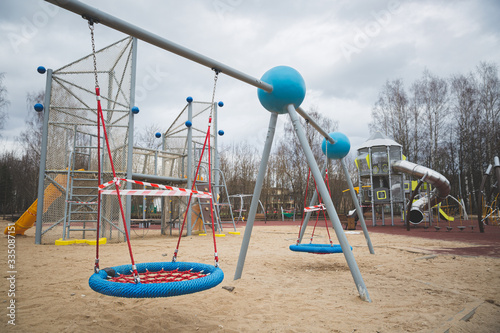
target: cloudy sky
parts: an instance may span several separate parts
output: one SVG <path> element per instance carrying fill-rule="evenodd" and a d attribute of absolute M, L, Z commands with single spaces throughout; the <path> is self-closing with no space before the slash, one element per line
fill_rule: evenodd
<path fill-rule="evenodd" d="M 306 80 L 307 94 L 302 106 L 307 110 L 314 107 L 326 117 L 338 121 L 340 131 L 349 137 L 354 149 L 368 138 L 371 109 L 384 82 L 388 79 L 402 78 L 408 85 L 421 76 L 424 68 L 441 77 L 473 71 L 480 61 L 500 62 L 500 0 L 419 1 L 329 0 L 186 0 L 182 1 L 162 0 L 83 0 L 83 2 L 257 78 L 274 66 L 287 65 L 297 69 Z M 0 5 L 0 72 L 4 72 L 9 101 L 9 117 L 0 145 L 9 146 L 24 128 L 24 122 L 29 112 L 35 112 L 26 105 L 26 93 L 43 90 L 46 78 L 35 71 L 39 64 L 55 70 L 90 53 L 91 47 L 87 22 L 78 16 L 40 0 L 1 0 Z M 195 100 L 210 101 L 213 82 L 213 72 L 209 69 L 139 41 L 137 84 L 149 87 L 137 103 L 142 111 L 136 119 L 136 128 L 140 129 L 154 123 L 166 129 L 184 106 L 186 96 L 193 96 Z M 221 74 L 215 99 L 224 101 L 225 105 L 220 114 L 219 127 L 226 132 L 221 141 L 228 143 L 246 140 L 259 147 L 263 145 L 270 114 L 260 106 L 255 88 Z M 101 48 L 126 36 L 105 26 L 96 25 L 96 47 Z M 284 123 L 286 115 L 281 115 L 278 124 Z"/>

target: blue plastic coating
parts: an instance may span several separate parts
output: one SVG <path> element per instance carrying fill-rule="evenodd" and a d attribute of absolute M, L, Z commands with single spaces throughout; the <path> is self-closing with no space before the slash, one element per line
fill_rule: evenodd
<path fill-rule="evenodd" d="M 161 134 L 162 133 L 159 132 L 155 133 L 155 137 L 158 138 L 162 137 L 161 136 Z"/>
<path fill-rule="evenodd" d="M 224 131 L 223 130 L 219 130 L 218 132 L 219 136 L 223 136 L 224 135 Z"/>
<path fill-rule="evenodd" d="M 318 254 L 319 254 L 342 253 L 342 249 L 340 245 L 336 244 L 330 245 L 332 244 L 300 244 L 298 245 L 294 244 L 289 246 L 289 249 L 293 251 L 300 252 L 304 252 Z M 352 252 L 352 248 L 351 246 L 351 250 Z"/>
<path fill-rule="evenodd" d="M 37 68 L 37 72 L 41 74 L 44 74 L 46 72 L 46 68 L 42 66 L 40 66 Z"/>
<path fill-rule="evenodd" d="M 193 99 L 191 96 L 188 96 L 186 99 L 187 102 L 190 103 L 194 100 Z"/>
<path fill-rule="evenodd" d="M 328 135 L 336 142 L 333 145 L 324 138 L 322 144 L 322 150 L 325 155 L 330 159 L 341 159 L 345 157 L 349 153 L 350 149 L 350 142 L 347 136 L 339 132 L 333 132 Z"/>
<path fill-rule="evenodd" d="M 280 114 L 287 113 L 287 105 L 293 104 L 295 108 L 299 107 L 305 97 L 306 89 L 304 80 L 298 71 L 288 66 L 278 66 L 269 70 L 262 76 L 261 81 L 265 82 L 273 86 L 273 91 L 270 93 L 258 88 L 258 97 L 261 104 L 266 110 Z"/>
<path fill-rule="evenodd" d="M 131 110 L 133 114 L 138 114 L 140 110 L 139 109 L 137 106 L 133 106 Z"/>
<path fill-rule="evenodd" d="M 224 105 L 225 104 L 221 101 L 219 101 L 218 104 L 219 107 L 223 107 Z"/>
<path fill-rule="evenodd" d="M 161 262 L 157 263 L 145 263 L 137 264 L 137 272 L 142 273 L 147 271 L 156 272 L 163 270 L 168 271 L 172 271 L 176 269 L 183 271 L 191 270 L 195 272 L 202 272 L 209 275 L 197 279 L 172 282 L 141 284 L 114 282 L 107 279 L 107 273 L 103 270 L 93 274 L 89 279 L 89 286 L 95 291 L 102 294 L 116 297 L 139 298 L 151 298 L 175 296 L 193 293 L 209 289 L 215 287 L 223 281 L 224 277 L 223 271 L 219 268 L 212 265 L 186 262 Z M 131 274 L 132 265 L 123 265 L 111 268 L 118 274 L 123 274 L 127 275 Z"/>
<path fill-rule="evenodd" d="M 192 122 L 188 120 L 188 121 L 185 122 L 185 126 L 187 127 L 191 127 L 192 126 Z"/>
<path fill-rule="evenodd" d="M 34 106 L 35 111 L 39 112 L 43 111 L 44 108 L 42 104 L 38 103 L 37 102 Z"/>

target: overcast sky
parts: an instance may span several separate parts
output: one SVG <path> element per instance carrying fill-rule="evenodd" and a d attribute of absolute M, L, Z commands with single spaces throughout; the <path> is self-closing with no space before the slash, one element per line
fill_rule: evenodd
<path fill-rule="evenodd" d="M 350 138 L 353 150 L 368 138 L 372 107 L 386 79 L 402 78 L 408 85 L 421 76 L 424 69 L 442 77 L 473 71 L 480 61 L 500 62 L 500 0 L 406 1 L 262 0 L 147 0 L 143 1 L 121 0 L 83 0 L 88 4 L 259 79 L 269 69 L 278 65 L 288 65 L 298 70 L 305 79 L 307 91 L 302 107 L 306 110 L 314 107 L 326 117 L 339 122 L 339 130 Z M 40 0 L 0 0 L 0 72 L 4 72 L 9 101 L 9 118 L 3 133 L 2 145 L 9 146 L 24 128 L 24 121 L 33 108 L 26 105 L 26 93 L 44 90 L 45 76 L 35 72 L 40 64 L 55 70 L 91 52 L 89 29 L 86 22 L 78 16 Z M 209 69 L 139 41 L 137 85 L 155 80 L 137 103 L 141 110 L 136 119 L 137 130 L 155 122 L 165 131 L 183 107 L 187 96 L 193 96 L 195 100 L 210 101 L 213 82 L 213 72 Z M 219 116 L 219 128 L 226 132 L 221 142 L 228 143 L 245 140 L 262 147 L 270 114 L 260 106 L 255 88 L 221 74 L 215 99 L 224 101 L 225 105 Z M 98 24 L 95 32 L 97 49 L 123 38 L 123 34 Z M 282 125 L 288 115 L 281 115 L 278 123 Z"/>

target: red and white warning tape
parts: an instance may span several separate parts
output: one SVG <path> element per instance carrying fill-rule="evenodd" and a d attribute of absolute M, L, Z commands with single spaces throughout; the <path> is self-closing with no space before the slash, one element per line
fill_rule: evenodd
<path fill-rule="evenodd" d="M 319 205 L 312 206 L 306 207 L 304 208 L 304 212 L 310 212 L 322 210 L 324 210 L 327 208 L 323 205 L 325 204 L 321 204 Z"/>
<path fill-rule="evenodd" d="M 204 198 L 210 198 L 212 194 L 208 192 L 194 191 L 179 188 L 174 190 L 120 190 L 120 195 L 148 196 L 188 196 L 192 194 L 193 197 Z M 117 190 L 100 190 L 101 194 L 106 195 L 117 195 Z"/>
<path fill-rule="evenodd" d="M 164 189 L 162 190 L 120 190 L 120 195 L 160 196 L 188 196 L 192 194 L 194 198 L 195 197 L 204 198 L 209 198 L 213 195 L 209 192 L 205 192 L 180 188 L 169 186 L 134 180 L 125 179 L 121 178 L 116 178 L 116 179 L 100 185 L 99 186 L 101 194 L 106 194 L 117 195 L 116 190 L 101 190 L 115 183 L 119 185 L 121 181 L 146 186 L 150 186 L 155 188 Z"/>

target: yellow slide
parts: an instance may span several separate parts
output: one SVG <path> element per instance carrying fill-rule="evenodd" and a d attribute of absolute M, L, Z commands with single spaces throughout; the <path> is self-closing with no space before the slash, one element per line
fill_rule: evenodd
<path fill-rule="evenodd" d="M 446 220 L 452 222 L 450 221 L 454 221 L 454 217 L 448 216 L 440 207 L 439 209 L 439 213 L 442 218 Z"/>
<path fill-rule="evenodd" d="M 32 227 L 36 221 L 37 209 L 37 199 L 23 214 L 15 223 L 15 235 L 24 235 L 25 231 Z M 63 194 L 54 184 L 50 184 L 44 191 L 44 214 L 53 202 Z M 67 175 L 63 174 L 59 174 L 55 179 L 56 182 L 65 188 L 66 185 Z M 4 230 L 4 235 L 9 233 L 8 227 Z"/>

